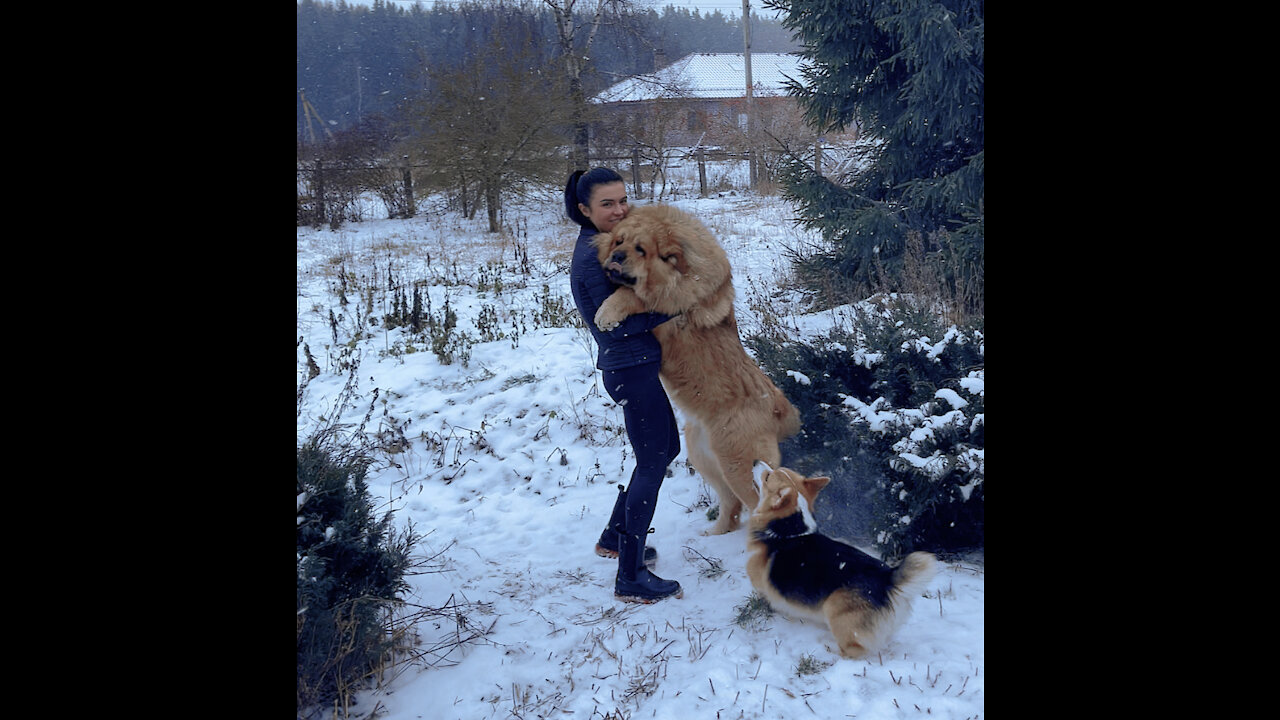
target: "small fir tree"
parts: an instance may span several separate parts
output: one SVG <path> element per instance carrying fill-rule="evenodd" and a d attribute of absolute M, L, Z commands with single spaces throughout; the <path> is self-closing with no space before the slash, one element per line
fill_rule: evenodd
<path fill-rule="evenodd" d="M 332 426 L 318 432 L 297 449 L 297 655 L 298 673 L 297 702 L 299 712 L 343 698 L 362 686 L 373 671 L 387 663 L 396 643 L 391 614 L 407 584 L 404 579 L 410 564 L 409 553 L 418 540 L 412 531 L 398 532 L 393 528 L 391 512 L 376 518 L 365 479 L 371 460 L 362 449 L 341 446 Z"/>
<path fill-rule="evenodd" d="M 945 325 L 935 315 L 902 302 L 876 311 L 860 311 L 853 326 L 799 342 L 779 342 L 761 335 L 744 338 L 762 367 L 799 410 L 804 423 L 800 432 L 783 443 L 782 454 L 788 463 L 808 474 L 825 474 L 833 479 L 814 504 L 818 523 L 833 535 L 876 546 L 887 557 L 899 558 L 914 550 L 956 554 L 984 547 L 985 414 L 983 385 L 984 337 L 981 329 Z"/>

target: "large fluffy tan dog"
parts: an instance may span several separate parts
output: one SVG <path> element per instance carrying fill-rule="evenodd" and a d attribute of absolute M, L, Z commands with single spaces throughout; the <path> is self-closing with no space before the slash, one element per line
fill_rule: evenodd
<path fill-rule="evenodd" d="M 746 353 L 740 339 L 733 306 L 734 296 L 730 266 L 725 252 L 707 228 L 693 216 L 670 206 L 651 205 L 634 208 L 611 232 L 597 235 L 595 241 L 601 263 L 622 286 L 601 306 L 594 320 L 599 329 L 610 330 L 629 315 L 650 310 L 679 316 L 653 330 L 662 347 L 661 379 L 672 401 L 686 417 L 685 440 L 690 462 L 719 495 L 720 513 L 710 534 L 721 534 L 738 528 L 740 511 L 755 509 L 758 499 L 752 480 L 752 462 L 759 459 L 775 467 L 780 464 L 779 442 L 800 430 L 799 413 Z"/>

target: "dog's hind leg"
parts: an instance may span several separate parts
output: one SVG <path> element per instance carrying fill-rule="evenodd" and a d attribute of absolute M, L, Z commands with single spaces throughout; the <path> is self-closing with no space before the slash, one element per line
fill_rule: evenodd
<path fill-rule="evenodd" d="M 723 463 L 725 481 L 738 513 L 744 508 L 753 511 L 760 498 L 754 488 L 751 469 L 752 461 L 744 456 L 740 456 Z M 735 512 L 735 526 L 737 514 Z"/>
<path fill-rule="evenodd" d="M 740 526 L 739 518 L 744 507 L 738 497 L 726 487 L 718 490 L 720 501 L 719 513 L 715 525 L 704 534 L 711 535 L 718 535 L 732 532 Z"/>
<path fill-rule="evenodd" d="M 739 516 L 743 509 L 754 510 L 760 498 L 754 487 L 752 471 L 755 458 L 750 450 L 734 447 L 726 447 L 729 443 L 717 443 L 713 440 L 712 449 L 721 473 L 721 510 L 719 519 L 710 534 L 719 534 L 737 529 L 739 522 Z M 771 457 L 769 459 L 776 463 L 778 459 Z"/>
<path fill-rule="evenodd" d="M 755 487 L 752 470 L 757 461 L 762 461 L 772 468 L 778 468 L 782 466 L 778 444 L 771 435 L 758 435 L 748 444 L 741 444 L 730 438 L 716 447 L 716 455 L 720 460 L 726 483 L 730 489 L 749 510 L 754 510 L 759 500 Z"/>
<path fill-rule="evenodd" d="M 842 589 L 832 593 L 822 605 L 822 611 L 827 621 L 828 626 L 838 643 L 840 653 L 844 658 L 859 659 L 878 648 L 880 639 L 876 636 L 874 618 L 876 610 L 854 590 Z"/>
<path fill-rule="evenodd" d="M 738 526 L 738 518 L 742 509 L 741 502 L 727 483 L 719 460 L 709 445 L 709 439 L 705 428 L 696 419 L 690 419 L 685 426 L 685 439 L 689 461 L 716 494 L 719 502 L 719 513 L 715 525 L 704 534 L 710 535 L 723 534 L 735 530 Z"/>
<path fill-rule="evenodd" d="M 755 487 L 752 470 L 757 460 L 763 461 L 772 468 L 781 467 L 781 458 L 778 444 L 771 436 L 758 438 L 752 445 L 739 444 L 731 435 L 711 442 L 712 449 L 719 462 L 723 483 L 727 492 L 722 492 L 722 521 L 724 517 L 724 508 L 726 504 L 735 506 L 735 512 L 731 520 L 731 525 L 726 532 L 737 527 L 737 515 L 743 508 L 753 512 L 760 499 Z M 726 501 L 725 495 L 731 496 L 731 500 Z"/>

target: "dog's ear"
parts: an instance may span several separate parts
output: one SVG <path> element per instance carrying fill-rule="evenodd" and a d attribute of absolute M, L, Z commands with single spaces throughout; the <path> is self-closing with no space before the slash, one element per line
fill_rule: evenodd
<path fill-rule="evenodd" d="M 683 249 L 680 243 L 676 241 L 675 234 L 668 229 L 666 233 L 662 236 L 662 240 L 659 244 L 659 248 L 661 259 L 669 264 L 679 273 L 683 275 L 688 273 L 688 264 L 684 255 Z"/>
<path fill-rule="evenodd" d="M 807 478 L 804 482 L 808 489 L 811 496 L 815 496 L 830 482 L 831 478 L 824 476 Z"/>
<path fill-rule="evenodd" d="M 684 275 L 688 273 L 688 264 L 682 251 L 676 250 L 665 258 L 679 274 Z"/>

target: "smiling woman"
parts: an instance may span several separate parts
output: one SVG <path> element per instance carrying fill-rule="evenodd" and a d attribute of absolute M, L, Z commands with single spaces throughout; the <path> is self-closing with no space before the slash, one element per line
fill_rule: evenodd
<path fill-rule="evenodd" d="M 647 312 L 629 316 L 614 330 L 602 333 L 593 320 L 601 305 L 617 291 L 601 264 L 592 239 L 601 232 L 611 230 L 630 213 L 624 180 L 614 169 L 596 168 L 587 172 L 577 171 L 570 176 L 565 189 L 565 206 L 568 217 L 581 226 L 571 264 L 570 285 L 579 313 L 598 346 L 597 363 L 606 392 L 623 411 L 626 430 L 636 461 L 628 486 L 620 486 L 610 518 L 595 547 L 596 555 L 618 558 L 614 598 L 627 602 L 652 603 L 667 597 L 682 597 L 680 583 L 663 579 L 650 572 L 649 562 L 656 564 L 656 553 L 645 544 L 667 467 L 680 452 L 679 430 L 672 407 L 659 378 L 662 348 L 651 330 L 671 318 L 666 314 Z"/>
<path fill-rule="evenodd" d="M 629 207 L 625 184 L 620 180 L 597 184 L 590 192 L 589 203 L 585 205 L 579 202 L 578 209 L 600 232 L 609 232 L 629 213 Z"/>

